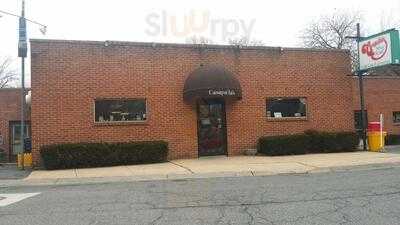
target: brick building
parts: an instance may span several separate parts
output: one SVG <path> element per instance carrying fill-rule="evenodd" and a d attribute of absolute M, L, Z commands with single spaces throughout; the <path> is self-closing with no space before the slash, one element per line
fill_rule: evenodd
<path fill-rule="evenodd" d="M 308 129 L 331 131 L 354 131 L 352 87 L 348 52 L 340 50 L 324 50 L 289 48 L 218 46 L 116 42 L 72 41 L 54 40 L 31 40 L 32 134 L 33 152 L 34 162 L 39 163 L 39 146 L 55 143 L 76 142 L 111 142 L 141 140 L 167 140 L 170 145 L 170 158 L 194 157 L 219 154 L 236 155 L 241 154 L 246 149 L 255 147 L 258 137 L 266 135 L 289 134 L 301 132 Z"/>
<path fill-rule="evenodd" d="M 382 113 L 384 117 L 384 130 L 391 134 L 395 134 L 400 135 L 400 76 L 396 74 L 388 77 L 388 73 L 384 72 L 374 76 L 369 76 L 364 78 L 365 105 L 367 116 L 367 121 L 379 121 L 379 115 Z M 358 130 L 361 129 L 360 108 L 359 88 L 358 79 L 354 77 L 353 86 L 353 105 L 355 122 L 355 126 Z"/>
<path fill-rule="evenodd" d="M 21 89 L 15 88 L 2 88 L 0 91 L 0 147 L 6 154 L 5 160 L 10 162 L 15 160 L 15 154 L 21 150 L 20 134 L 21 130 L 20 124 L 21 114 Z M 29 111 L 27 111 L 28 117 L 26 121 L 27 124 L 26 129 L 26 133 L 29 137 L 30 132 L 29 115 Z"/>

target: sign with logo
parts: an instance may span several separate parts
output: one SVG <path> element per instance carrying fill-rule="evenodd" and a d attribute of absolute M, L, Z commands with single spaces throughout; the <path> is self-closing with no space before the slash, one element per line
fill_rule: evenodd
<path fill-rule="evenodd" d="M 359 54 L 360 70 L 366 70 L 372 68 L 386 65 L 391 64 L 400 64 L 400 44 L 399 31 L 392 29 L 379 34 L 374 35 L 363 39 L 358 43 L 359 47 Z"/>
<path fill-rule="evenodd" d="M 208 93 L 209 96 L 217 96 L 221 97 L 228 96 L 236 96 L 236 94 L 235 90 L 229 89 L 225 90 L 209 90 Z"/>

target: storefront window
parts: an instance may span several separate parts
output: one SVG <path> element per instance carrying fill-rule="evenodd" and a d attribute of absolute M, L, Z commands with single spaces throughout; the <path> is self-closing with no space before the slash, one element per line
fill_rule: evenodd
<path fill-rule="evenodd" d="M 146 99 L 131 99 L 127 100 L 95 100 L 95 122 L 124 122 L 135 121 L 139 122 L 142 121 L 146 121 L 147 117 L 146 112 Z"/>
<path fill-rule="evenodd" d="M 395 123 L 399 123 L 400 125 L 400 111 L 395 111 L 397 112 L 393 112 L 393 122 Z"/>
<path fill-rule="evenodd" d="M 270 118 L 302 118 L 306 117 L 306 98 L 268 98 L 266 103 L 267 111 L 267 117 Z"/>

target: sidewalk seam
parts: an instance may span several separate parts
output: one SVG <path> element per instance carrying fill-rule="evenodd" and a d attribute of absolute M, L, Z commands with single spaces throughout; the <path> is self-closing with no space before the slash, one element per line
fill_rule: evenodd
<path fill-rule="evenodd" d="M 172 164 L 173 164 L 182 168 L 190 172 L 191 174 L 195 174 L 192 170 L 184 166 L 178 164 L 171 161 L 167 161 L 170 162 Z"/>
<path fill-rule="evenodd" d="M 313 168 L 314 169 L 321 169 L 319 167 L 311 165 L 301 162 L 296 161 L 294 162 L 304 166 Z"/>

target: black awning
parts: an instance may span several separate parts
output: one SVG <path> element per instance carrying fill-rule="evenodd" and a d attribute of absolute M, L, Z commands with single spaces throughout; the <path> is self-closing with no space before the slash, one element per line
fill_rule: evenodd
<path fill-rule="evenodd" d="M 242 97 L 242 92 L 241 87 L 239 82 L 234 75 L 234 74 L 227 70 L 223 66 L 211 65 L 206 66 L 201 66 L 188 75 L 186 80 L 183 91 L 183 97 L 186 102 L 192 102 L 199 98 L 222 98 L 232 100 L 240 100 Z"/>

